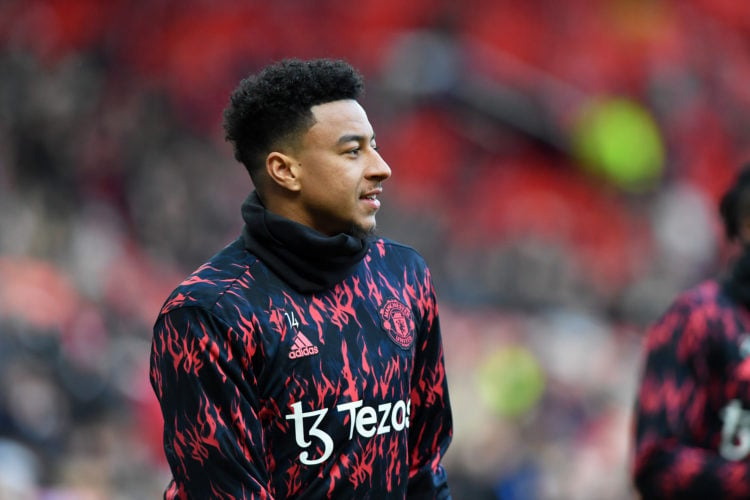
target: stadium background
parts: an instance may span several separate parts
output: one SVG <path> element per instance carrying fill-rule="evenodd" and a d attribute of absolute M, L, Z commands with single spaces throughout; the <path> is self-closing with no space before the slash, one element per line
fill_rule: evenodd
<path fill-rule="evenodd" d="M 643 331 L 678 290 L 720 270 L 729 257 L 716 216 L 716 200 L 741 163 L 750 159 L 750 6 L 742 0 L 529 0 L 407 1 L 393 0 L 249 1 L 3 0 L 0 4 L 0 498 L 91 499 L 158 498 L 169 476 L 160 449 L 160 415 L 146 377 L 151 326 L 162 300 L 178 280 L 240 231 L 239 204 L 252 186 L 221 134 L 220 115 L 230 91 L 242 76 L 279 57 L 344 57 L 363 70 L 368 88 L 364 102 L 394 176 L 386 185 L 379 231 L 417 247 L 430 263 L 439 293 L 455 419 L 455 438 L 446 460 L 456 498 L 628 499 L 634 496 L 628 481 L 630 416 Z"/>

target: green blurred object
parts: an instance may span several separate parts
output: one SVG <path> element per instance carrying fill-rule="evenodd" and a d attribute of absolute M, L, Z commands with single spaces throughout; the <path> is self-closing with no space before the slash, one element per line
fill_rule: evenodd
<path fill-rule="evenodd" d="M 514 345 L 500 348 L 488 356 L 477 368 L 476 379 L 479 396 L 488 407 L 502 417 L 517 417 L 523 415 L 535 405 L 543 393 L 545 385 L 545 376 L 535 356 L 523 346 Z"/>
<path fill-rule="evenodd" d="M 664 171 L 665 149 L 661 132 L 650 111 L 636 101 L 627 98 L 618 97 L 614 98 L 595 98 L 584 106 L 573 128 L 572 142 L 574 154 L 582 167 L 592 173 L 604 178 L 618 187 L 630 192 L 642 192 L 650 190 L 658 185 Z"/>

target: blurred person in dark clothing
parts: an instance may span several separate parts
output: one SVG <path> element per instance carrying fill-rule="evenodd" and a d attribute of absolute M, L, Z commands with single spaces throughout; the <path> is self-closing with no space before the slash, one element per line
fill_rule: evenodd
<path fill-rule="evenodd" d="M 361 76 L 344 61 L 320 60 L 283 60 L 241 81 L 223 115 L 227 139 L 233 143 L 236 158 L 246 166 L 255 188 L 241 207 L 245 226 L 242 234 L 182 282 L 167 299 L 154 326 L 150 376 L 164 416 L 164 448 L 173 476 L 166 498 L 451 498 L 441 461 L 453 434 L 437 304 L 430 273 L 421 256 L 411 248 L 373 235 L 383 183 L 392 172 L 378 151 L 372 127 L 358 99 L 364 88 Z"/>
<path fill-rule="evenodd" d="M 741 253 L 726 277 L 708 280 L 682 293 L 647 333 L 644 348 L 644 369 L 635 407 L 635 443 L 634 482 L 643 499 L 666 498 L 750 498 L 750 163 L 744 167 L 721 200 L 719 210 L 727 237 L 741 246 Z"/>

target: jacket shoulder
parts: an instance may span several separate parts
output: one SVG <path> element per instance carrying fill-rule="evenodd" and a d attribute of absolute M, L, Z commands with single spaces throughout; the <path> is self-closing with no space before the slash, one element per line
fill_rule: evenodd
<path fill-rule="evenodd" d="M 392 240 L 381 237 L 373 241 L 370 253 L 383 258 L 387 258 L 399 259 L 403 262 L 407 263 L 411 262 L 421 267 L 425 267 L 425 261 L 421 254 L 414 248 L 408 245 Z"/>
<path fill-rule="evenodd" d="M 257 261 L 256 257 L 245 250 L 242 241 L 238 239 L 228 245 L 199 267 L 181 282 L 171 293 L 161 308 L 160 316 L 180 307 L 200 307 L 211 310 L 229 290 L 236 286 L 248 286 L 252 281 L 251 269 Z"/>

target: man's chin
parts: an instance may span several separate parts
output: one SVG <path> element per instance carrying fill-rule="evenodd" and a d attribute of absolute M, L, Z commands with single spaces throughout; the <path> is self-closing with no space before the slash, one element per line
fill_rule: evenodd
<path fill-rule="evenodd" d="M 373 224 L 367 227 L 364 227 L 360 225 L 355 225 L 351 226 L 347 234 L 351 236 L 359 239 L 363 239 L 367 238 L 371 236 L 375 233 L 376 226 L 377 225 Z"/>

